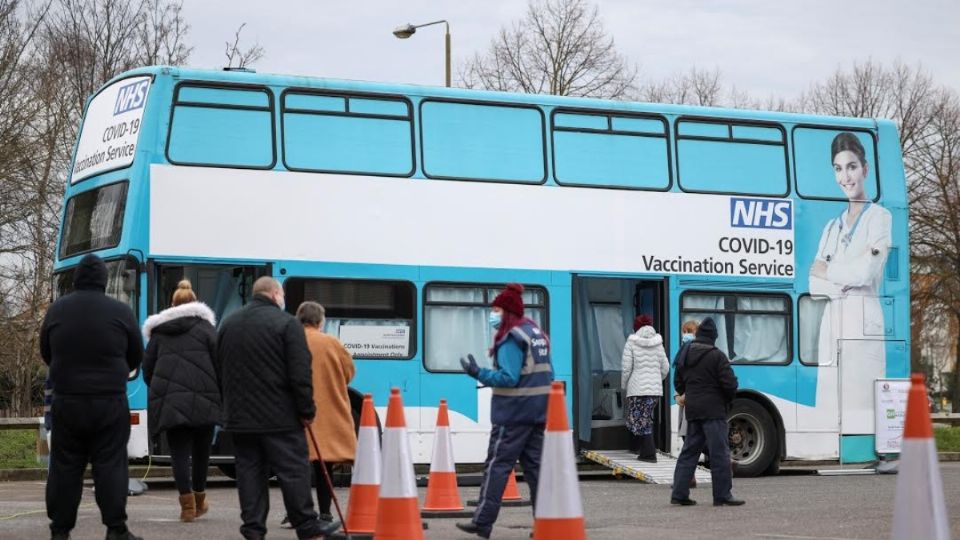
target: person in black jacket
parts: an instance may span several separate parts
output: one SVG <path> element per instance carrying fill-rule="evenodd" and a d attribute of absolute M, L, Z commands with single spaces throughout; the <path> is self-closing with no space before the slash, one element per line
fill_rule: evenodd
<path fill-rule="evenodd" d="M 143 327 L 144 338 L 148 341 L 143 364 L 144 381 L 149 387 L 149 408 L 148 421 L 152 437 L 164 431 L 169 445 L 175 482 L 180 495 L 181 521 L 189 522 L 206 513 L 209 508 L 205 492 L 206 477 L 215 425 L 221 423 L 221 400 L 217 371 L 215 367 L 216 349 L 215 315 L 209 307 L 198 301 L 189 281 L 182 280 L 173 295 L 172 307 L 148 318 Z"/>
<path fill-rule="evenodd" d="M 51 412 L 53 432 L 46 496 L 52 539 L 67 539 L 76 522 L 83 486 L 83 474 L 88 462 L 92 463 L 96 499 L 109 540 L 140 540 L 127 529 L 126 501 L 128 493 L 127 443 L 130 433 L 130 418 L 126 392 L 129 373 L 141 366 L 143 347 L 137 322 L 130 306 L 105 296 L 108 274 L 105 262 L 91 253 L 82 258 L 74 273 L 74 290 L 50 305 L 42 324 L 40 337 L 41 353 L 54 386 Z"/>
<path fill-rule="evenodd" d="M 314 508 L 310 482 L 311 471 L 303 423 L 312 420 L 316 412 L 313 398 L 311 358 L 302 326 L 293 316 L 283 311 L 284 293 L 279 283 L 271 277 L 262 277 L 253 284 L 253 301 L 231 315 L 221 324 L 218 340 L 218 363 L 221 375 L 226 430 L 231 433 L 234 442 L 238 488 L 243 524 L 239 530 L 246 539 L 261 538 L 266 535 L 266 520 L 269 509 L 268 477 L 271 470 L 277 476 L 290 522 L 296 530 L 298 538 L 313 538 L 329 534 L 339 528 L 338 522 L 321 522 Z"/>
<path fill-rule="evenodd" d="M 674 376 L 674 384 L 677 395 L 685 395 L 685 413 L 688 424 L 686 438 L 675 469 L 671 504 L 692 505 L 696 502 L 689 498 L 690 482 L 694 475 L 700 454 L 706 449 L 716 464 L 731 462 L 728 439 L 727 408 L 734 398 L 738 387 L 738 382 L 726 355 L 713 345 L 718 336 L 715 322 L 709 317 L 703 320 L 696 332 L 696 337 L 686 350 L 686 354 L 678 359 Z M 732 494 L 732 475 L 730 467 L 715 466 L 711 468 L 714 506 L 737 506 L 745 503 L 741 500 L 735 499 Z"/>

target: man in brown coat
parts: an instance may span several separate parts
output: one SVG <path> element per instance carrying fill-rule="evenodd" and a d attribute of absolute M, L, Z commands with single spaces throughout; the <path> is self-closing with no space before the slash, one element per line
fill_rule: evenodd
<path fill-rule="evenodd" d="M 330 473 L 334 463 L 352 462 L 355 457 L 357 443 L 347 386 L 355 374 L 355 367 L 351 356 L 338 339 L 322 332 L 325 319 L 325 309 L 317 302 L 304 302 L 297 309 L 297 318 L 304 327 L 308 346 L 312 359 L 312 376 L 314 401 L 318 412 L 310 426 L 317 440 L 322 456 L 318 456 L 316 450 L 310 445 L 310 459 L 314 467 L 316 478 L 315 482 L 321 519 L 331 521 L 330 509 L 332 496 L 329 492 L 321 468 L 325 466 Z"/>

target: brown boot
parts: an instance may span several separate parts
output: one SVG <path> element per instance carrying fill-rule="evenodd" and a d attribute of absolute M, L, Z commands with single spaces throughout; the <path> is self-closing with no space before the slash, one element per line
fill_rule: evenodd
<path fill-rule="evenodd" d="M 196 503 L 193 492 L 179 495 L 179 500 L 181 508 L 180 520 L 184 522 L 191 522 L 197 517 L 196 507 Z"/>
<path fill-rule="evenodd" d="M 195 501 L 196 517 L 199 517 L 206 513 L 209 509 L 209 505 L 206 500 L 206 496 L 205 492 L 194 492 L 193 494 Z"/>

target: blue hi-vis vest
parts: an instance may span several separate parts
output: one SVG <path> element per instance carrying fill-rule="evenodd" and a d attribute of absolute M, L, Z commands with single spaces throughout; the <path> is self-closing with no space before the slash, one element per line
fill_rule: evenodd
<path fill-rule="evenodd" d="M 550 357 L 549 344 L 547 337 L 535 324 L 525 321 L 511 330 L 496 346 L 494 352 L 494 360 L 496 364 L 496 351 L 509 339 L 513 339 L 519 343 L 524 359 L 517 386 L 512 388 L 492 388 L 491 421 L 494 425 L 529 424 L 543 424 L 546 420 L 547 399 L 550 391 L 553 374 Z"/>

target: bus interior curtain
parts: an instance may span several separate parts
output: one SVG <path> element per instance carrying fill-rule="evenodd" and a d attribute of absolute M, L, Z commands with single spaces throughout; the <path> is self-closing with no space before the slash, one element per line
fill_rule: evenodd
<path fill-rule="evenodd" d="M 774 315 L 738 314 L 736 322 L 736 332 L 734 339 L 735 360 L 742 360 L 761 363 L 778 362 L 785 360 L 788 356 L 787 351 L 786 318 Z M 783 309 L 783 298 L 747 297 L 738 297 L 738 309 L 776 311 Z"/>
<path fill-rule="evenodd" d="M 224 318 L 243 305 L 243 299 L 240 292 L 240 287 L 243 276 L 242 272 L 236 275 L 228 269 L 218 272 L 213 298 L 211 298 L 209 307 L 214 311 L 218 322 L 222 321 Z"/>
<path fill-rule="evenodd" d="M 459 358 L 473 354 L 480 367 L 492 367 L 492 360 L 488 353 L 493 341 L 493 330 L 488 323 L 488 316 L 490 309 L 484 306 L 483 288 L 434 287 L 430 289 L 430 300 L 434 302 L 447 302 L 453 305 L 433 306 L 426 309 L 424 315 L 425 327 L 430 336 L 424 345 L 427 349 L 426 354 L 430 369 L 460 370 Z"/>
<path fill-rule="evenodd" d="M 619 390 L 621 381 L 621 358 L 626 339 L 631 332 L 635 310 L 634 301 L 634 282 L 623 280 L 615 287 L 610 287 L 610 280 L 598 280 L 582 279 L 577 281 L 576 309 L 577 315 L 576 340 L 578 407 L 578 438 L 588 443 L 591 439 L 591 425 L 595 415 L 600 419 L 610 419 L 614 414 L 614 410 L 606 411 L 603 397 Z"/>

